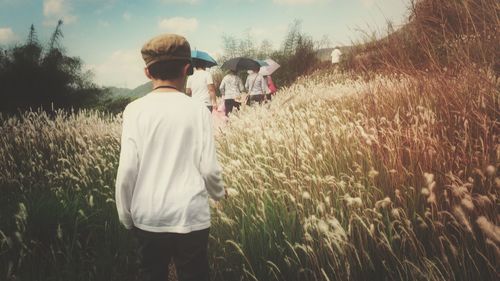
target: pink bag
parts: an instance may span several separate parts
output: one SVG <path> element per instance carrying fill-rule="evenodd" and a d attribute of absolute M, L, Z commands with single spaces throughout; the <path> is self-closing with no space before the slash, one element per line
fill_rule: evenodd
<path fill-rule="evenodd" d="M 277 89 L 270 75 L 269 77 L 268 75 L 267 79 L 268 87 L 272 95 L 273 94 L 277 91 Z"/>

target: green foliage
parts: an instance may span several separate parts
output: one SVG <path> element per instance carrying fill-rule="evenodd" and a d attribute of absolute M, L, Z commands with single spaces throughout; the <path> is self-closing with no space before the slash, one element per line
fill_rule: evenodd
<path fill-rule="evenodd" d="M 274 53 L 273 57 L 282 67 L 272 75 L 276 85 L 285 86 L 291 85 L 299 76 L 309 73 L 317 66 L 319 62 L 316 56 L 315 44 L 311 37 L 303 33 L 301 29 L 301 21 L 295 21 L 290 26 L 282 46 L 281 50 Z"/>
<path fill-rule="evenodd" d="M 66 109 L 76 109 L 95 105 L 103 95 L 102 89 L 96 86 L 90 79 L 90 74 L 82 70 L 83 63 L 79 58 L 67 56 L 63 48 L 59 46 L 59 40 L 63 36 L 61 31 L 62 21 L 59 21 L 46 49 L 39 43 L 34 26 L 31 26 L 27 41 L 23 44 L 15 46 L 2 52 L 0 56 L 0 82 L 1 88 L 0 97 L 2 101 L 0 108 L 0 112 L 13 113 L 30 109 L 41 108 L 45 110 L 52 110 L 57 108 Z"/>

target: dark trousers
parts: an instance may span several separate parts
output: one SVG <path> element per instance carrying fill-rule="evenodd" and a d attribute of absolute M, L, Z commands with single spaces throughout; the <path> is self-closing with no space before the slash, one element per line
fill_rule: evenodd
<path fill-rule="evenodd" d="M 168 280 L 169 272 L 168 267 L 172 258 L 173 260 L 179 281 L 209 281 L 209 268 L 207 256 L 207 250 L 209 233 L 209 229 L 206 229 L 185 234 L 171 233 L 158 233 L 148 232 L 134 227 L 134 231 L 138 239 L 140 247 L 141 267 L 141 280 L 148 281 L 164 281 Z"/>
<path fill-rule="evenodd" d="M 249 95 L 247 101 L 247 105 L 251 105 L 257 102 L 260 104 L 264 101 L 265 97 L 265 95 L 263 94 L 259 95 Z"/>
<path fill-rule="evenodd" d="M 232 112 L 232 111 L 234 107 L 238 109 L 239 111 L 241 103 L 237 102 L 233 99 L 225 99 L 224 102 L 225 110 L 225 114 L 227 117 L 229 113 Z"/>

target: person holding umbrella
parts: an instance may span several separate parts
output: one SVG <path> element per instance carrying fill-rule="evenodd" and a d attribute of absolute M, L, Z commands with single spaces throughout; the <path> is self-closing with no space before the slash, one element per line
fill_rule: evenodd
<path fill-rule="evenodd" d="M 259 75 L 260 65 L 255 66 L 250 70 L 245 83 L 245 87 L 249 93 L 249 97 L 247 101 L 247 105 L 251 105 L 257 102 L 260 104 L 265 100 L 265 96 L 268 90 L 267 82 L 260 73 Z"/>
<path fill-rule="evenodd" d="M 187 80 L 186 89 L 186 94 L 193 97 L 198 99 L 204 103 L 211 112 L 212 112 L 214 108 L 217 109 L 216 97 L 216 93 L 214 84 L 212 76 L 210 72 L 206 71 L 206 68 L 213 66 L 217 64 L 207 53 L 200 51 L 195 50 L 191 52 L 194 69 L 193 75 L 189 76 Z"/>
<path fill-rule="evenodd" d="M 272 95 L 276 94 L 277 89 L 271 77 L 271 74 L 275 72 L 280 66 L 280 65 L 273 60 L 272 59 L 268 59 L 263 61 L 267 64 L 263 65 L 260 69 L 259 74 L 263 75 L 267 82 L 268 87 L 268 91 L 266 94 L 266 98 L 267 100 L 271 100 Z"/>
<path fill-rule="evenodd" d="M 235 100 L 245 89 L 242 82 L 241 78 L 237 76 L 237 70 L 229 70 L 229 72 L 222 80 L 219 88 L 224 98 L 225 113 L 226 117 L 233 109 L 235 106 L 239 110 L 241 104 Z"/>

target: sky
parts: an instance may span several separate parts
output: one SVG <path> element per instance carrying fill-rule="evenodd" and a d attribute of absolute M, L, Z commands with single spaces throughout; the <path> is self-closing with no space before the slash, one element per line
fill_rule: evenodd
<path fill-rule="evenodd" d="M 193 48 L 206 51 L 216 57 L 220 55 L 223 49 L 222 40 L 223 36 L 243 37 L 245 33 L 249 33 L 258 45 L 263 39 L 270 41 L 275 48 L 279 48 L 290 25 L 294 20 L 300 20 L 302 24 L 302 31 L 318 41 L 326 37 L 332 46 L 348 45 L 374 31 L 383 32 L 389 19 L 396 27 L 406 21 L 409 0 L 134 0 L 0 0 L 0 46 L 5 48 L 25 41 L 28 35 L 30 25 L 34 24 L 39 40 L 43 43 L 47 42 L 59 19 L 64 21 L 62 29 L 64 37 L 61 42 L 69 55 L 80 57 L 84 64 L 84 69 L 92 71 L 94 80 L 98 85 L 133 88 L 148 81 L 143 72 L 144 63 L 139 52 L 143 44 L 152 37 L 165 33 L 176 33 L 185 36 Z"/>

